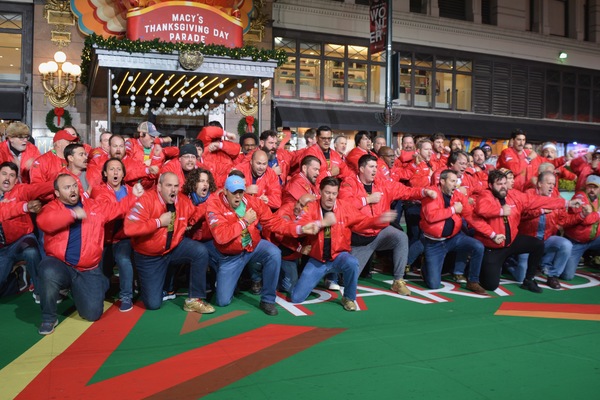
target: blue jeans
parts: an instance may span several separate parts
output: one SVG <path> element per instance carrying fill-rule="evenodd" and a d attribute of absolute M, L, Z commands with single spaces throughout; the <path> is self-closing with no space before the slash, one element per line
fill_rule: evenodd
<path fill-rule="evenodd" d="M 95 321 L 99 319 L 103 312 L 104 297 L 110 283 L 99 267 L 81 272 L 59 260 L 53 257 L 48 256 L 39 264 L 39 290 L 42 313 L 42 322 L 53 322 L 57 320 L 57 301 L 60 297 L 59 290 L 70 289 L 75 305 L 80 316 L 88 321 Z"/>
<path fill-rule="evenodd" d="M 281 253 L 280 248 L 262 238 L 252 252 L 242 251 L 241 253 L 233 255 L 225 255 L 219 252 L 215 247 L 213 241 L 207 242 L 206 245 L 211 261 L 211 266 L 214 266 L 217 273 L 216 304 L 219 306 L 226 306 L 231 303 L 236 286 L 240 276 L 246 264 L 253 262 L 262 264 L 262 279 L 263 283 L 261 293 L 261 301 L 267 303 L 275 303 L 276 293 L 276 288 L 278 283 L 281 266 Z"/>
<path fill-rule="evenodd" d="M 560 277 L 561 279 L 565 280 L 569 280 L 573 279 L 580 259 L 587 250 L 600 250 L 600 236 L 592 241 L 587 243 L 579 243 L 571 240 L 573 245 L 570 256 L 566 264 L 565 268 Z"/>
<path fill-rule="evenodd" d="M 292 288 L 291 297 L 292 303 L 299 303 L 303 302 L 326 274 L 330 272 L 342 273 L 344 281 L 344 297 L 352 300 L 356 300 L 356 295 L 358 276 L 358 260 L 348 252 L 342 252 L 332 261 L 324 263 L 311 257 L 303 270 L 297 284 Z"/>
<path fill-rule="evenodd" d="M 565 269 L 568 260 L 572 253 L 573 243 L 569 240 L 560 236 L 551 236 L 544 241 L 544 254 L 541 261 L 542 270 L 547 277 L 560 277 Z M 522 282 L 525 277 L 526 271 L 528 267 L 528 262 L 529 254 L 520 254 L 518 257 L 518 266 L 515 268 L 508 268 L 515 280 Z"/>
<path fill-rule="evenodd" d="M 445 257 L 448 252 L 455 251 L 460 254 L 464 252 L 471 254 L 471 259 L 468 280 L 472 282 L 479 282 L 479 277 L 484 251 L 484 247 L 481 242 L 460 232 L 456 235 L 443 241 L 435 241 L 424 237 L 425 265 L 421 268 L 425 268 L 425 282 L 428 287 L 432 289 L 436 289 L 440 288 L 441 282 L 441 274 Z"/>
<path fill-rule="evenodd" d="M 34 234 L 28 234 L 23 236 L 11 244 L 4 247 L 0 248 L 0 284 L 5 282 L 15 263 L 19 261 L 25 261 L 27 272 L 31 278 L 34 288 L 36 294 L 39 294 L 38 285 L 38 266 L 41 260 L 40 252 L 38 242 Z"/>
<path fill-rule="evenodd" d="M 119 270 L 120 294 L 119 295 L 120 299 L 131 298 L 133 297 L 133 278 L 134 276 L 132 260 L 133 251 L 130 239 L 124 239 L 112 244 L 113 255 L 116 264 Z"/>
<path fill-rule="evenodd" d="M 298 280 L 298 260 L 281 260 L 281 269 L 279 281 L 279 290 L 281 290 L 290 293 L 292 288 L 294 287 Z"/>
<path fill-rule="evenodd" d="M 152 310 L 159 309 L 162 303 L 162 293 L 168 268 L 172 265 L 190 263 L 189 298 L 206 298 L 206 278 L 208 263 L 208 255 L 206 247 L 203 243 L 185 237 L 173 250 L 166 254 L 161 256 L 147 256 L 134 251 L 134 258 L 139 280 L 142 300 L 146 309 Z"/>

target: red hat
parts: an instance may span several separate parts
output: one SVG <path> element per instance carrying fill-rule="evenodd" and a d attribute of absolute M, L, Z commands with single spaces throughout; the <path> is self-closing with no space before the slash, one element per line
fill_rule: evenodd
<path fill-rule="evenodd" d="M 53 143 L 55 143 L 58 141 L 63 139 L 69 141 L 74 142 L 72 141 L 76 141 L 79 139 L 77 137 L 72 135 L 67 131 L 63 129 L 64 130 L 59 130 L 55 135 L 53 139 Z"/>

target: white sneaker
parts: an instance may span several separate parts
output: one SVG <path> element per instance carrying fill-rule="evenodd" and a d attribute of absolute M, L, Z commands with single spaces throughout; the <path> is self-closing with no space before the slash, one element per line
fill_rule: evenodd
<path fill-rule="evenodd" d="M 341 288 L 339 284 L 335 282 L 331 281 L 326 281 L 325 283 L 325 287 L 329 290 L 333 291 L 337 291 L 341 290 Z"/>

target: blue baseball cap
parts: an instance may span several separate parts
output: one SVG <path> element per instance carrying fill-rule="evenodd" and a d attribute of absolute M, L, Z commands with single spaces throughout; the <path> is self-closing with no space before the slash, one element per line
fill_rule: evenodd
<path fill-rule="evenodd" d="M 236 175 L 232 175 L 227 178 L 225 183 L 225 187 L 229 192 L 233 193 L 240 190 L 244 191 L 246 190 L 245 185 L 245 183 L 244 179 L 239 176 Z"/>

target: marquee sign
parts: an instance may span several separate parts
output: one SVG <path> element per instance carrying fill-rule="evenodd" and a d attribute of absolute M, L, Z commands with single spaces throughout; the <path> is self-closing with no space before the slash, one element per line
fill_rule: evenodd
<path fill-rule="evenodd" d="M 127 38 L 131 40 L 139 40 L 147 41 L 158 39 L 162 41 L 173 42 L 213 44 L 221 45 L 232 48 L 243 46 L 243 28 L 239 17 L 230 15 L 216 8 L 204 4 L 185 1 L 172 1 L 157 4 L 144 8 L 131 9 L 127 14 Z"/>

